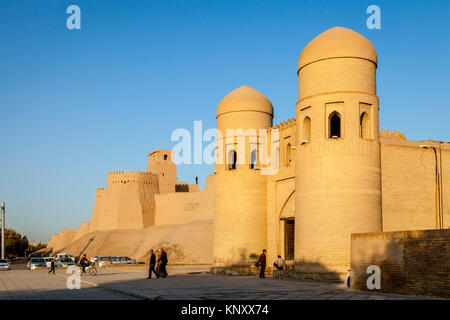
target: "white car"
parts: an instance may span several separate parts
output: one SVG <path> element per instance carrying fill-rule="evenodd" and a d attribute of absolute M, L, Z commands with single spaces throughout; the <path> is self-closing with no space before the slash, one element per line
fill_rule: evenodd
<path fill-rule="evenodd" d="M 27 268 L 30 270 L 34 270 L 38 268 L 46 268 L 46 263 L 43 258 L 39 257 L 34 257 L 30 259 L 30 260 L 27 264 Z"/>
<path fill-rule="evenodd" d="M 70 258 L 57 258 L 55 262 L 55 267 L 61 267 L 66 268 L 70 266 L 75 265 L 75 262 Z"/>
<path fill-rule="evenodd" d="M 104 257 L 99 257 L 98 264 L 99 267 L 101 267 L 105 266 L 110 265 L 112 264 L 111 259 L 111 257 L 107 256 L 102 256 Z"/>
<path fill-rule="evenodd" d="M 0 259 L 0 270 L 11 270 L 11 267 L 9 262 L 5 259 Z"/>

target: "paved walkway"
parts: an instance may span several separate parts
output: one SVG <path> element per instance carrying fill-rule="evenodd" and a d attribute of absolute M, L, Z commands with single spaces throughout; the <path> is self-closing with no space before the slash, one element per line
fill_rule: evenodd
<path fill-rule="evenodd" d="M 205 299 L 216 300 L 329 300 L 397 300 L 418 299 L 419 297 L 391 294 L 374 293 L 352 290 L 339 283 L 304 282 L 292 280 L 276 280 L 271 278 L 261 279 L 254 276 L 222 276 L 202 273 L 198 274 L 183 274 L 184 267 L 168 267 L 169 277 L 156 279 L 146 279 L 147 274 L 142 272 L 132 272 L 109 269 L 103 269 L 95 276 L 83 276 L 82 281 L 118 292 L 145 299 L 171 299 L 201 300 Z"/>
<path fill-rule="evenodd" d="M 0 272 L 0 299 L 129 299 L 174 299 L 201 300 L 205 299 L 218 300 L 321 300 L 329 299 L 334 300 L 392 300 L 418 299 L 419 297 L 358 291 L 348 289 L 342 284 L 337 284 L 288 280 L 260 279 L 253 276 L 223 276 L 201 273 L 198 268 L 173 267 L 168 269 L 170 276 L 164 279 L 146 279 L 147 274 L 141 269 L 136 269 L 131 272 L 128 267 L 122 270 L 117 268 L 107 269 L 100 269 L 96 276 L 82 275 L 82 290 L 70 290 L 66 288 L 66 278 L 68 274 L 62 269 L 58 269 L 56 275 L 49 275 L 46 270 L 15 270 Z"/>
<path fill-rule="evenodd" d="M 83 284 L 79 290 L 75 289 L 71 290 L 67 289 L 66 284 L 66 278 L 56 275 L 49 275 L 46 270 L 12 270 L 10 271 L 0 271 L 0 300 L 124 300 L 137 299 L 129 295 L 125 295 L 101 288 Z M 63 274 L 63 270 L 58 270 L 58 274 Z"/>

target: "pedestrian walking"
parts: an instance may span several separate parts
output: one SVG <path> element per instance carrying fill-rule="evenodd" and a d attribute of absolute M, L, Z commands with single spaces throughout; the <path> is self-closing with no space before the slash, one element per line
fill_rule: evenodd
<path fill-rule="evenodd" d="M 148 252 L 150 253 L 149 268 L 149 272 L 147 280 L 152 278 L 152 271 L 156 276 L 156 278 L 158 278 L 160 277 L 156 270 L 155 271 L 156 261 L 156 257 L 152 249 Z"/>
<path fill-rule="evenodd" d="M 165 248 L 161 248 L 161 255 L 159 259 L 160 263 L 160 267 L 159 268 L 163 278 L 167 277 L 167 275 L 168 275 L 166 270 L 166 266 L 168 262 L 167 254 L 164 249 Z"/>
<path fill-rule="evenodd" d="M 55 259 L 53 258 L 50 263 L 50 269 L 48 273 L 50 274 L 52 272 L 54 275 L 55 273 Z"/>
<path fill-rule="evenodd" d="M 161 249 L 158 249 L 156 255 L 156 260 L 157 260 L 156 264 L 156 268 L 155 268 L 158 275 L 161 276 L 160 266 L 161 264 L 161 258 L 160 260 L 161 254 Z"/>
<path fill-rule="evenodd" d="M 266 259 L 266 250 L 265 248 L 259 257 L 258 261 L 256 266 L 259 267 L 257 266 L 261 267 L 260 274 L 259 273 L 259 278 L 265 278 Z"/>

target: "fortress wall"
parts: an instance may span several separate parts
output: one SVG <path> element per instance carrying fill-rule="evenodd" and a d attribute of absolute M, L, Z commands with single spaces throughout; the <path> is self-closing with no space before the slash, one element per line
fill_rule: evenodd
<path fill-rule="evenodd" d="M 92 216 L 89 227 L 89 232 L 92 232 L 98 230 L 100 222 L 102 209 L 103 199 L 104 194 L 106 189 L 102 188 L 97 188 L 96 191 L 96 198 L 95 202 Z"/>
<path fill-rule="evenodd" d="M 204 189 L 200 193 L 200 199 L 199 204 L 196 210 L 195 215 L 193 220 L 204 220 L 213 219 L 214 211 L 214 175 L 208 175 L 205 184 Z"/>
<path fill-rule="evenodd" d="M 213 219 L 214 195 L 213 196 L 214 188 L 214 177 L 209 175 L 206 181 L 204 190 L 199 192 L 183 192 L 155 195 L 156 206 L 155 221 L 155 225 L 160 225 L 183 224 L 196 220 Z"/>
<path fill-rule="evenodd" d="M 57 243 L 58 234 L 53 234 L 51 238 L 50 239 L 47 244 L 47 248 L 53 248 L 55 244 L 56 243 Z"/>
<path fill-rule="evenodd" d="M 351 288 L 368 291 L 366 281 L 371 274 L 367 274 L 367 268 L 372 265 L 377 265 L 380 269 L 381 288 L 372 291 L 390 292 L 404 294 L 438 296 L 450 298 L 450 275 L 448 271 L 450 267 L 450 229 L 444 230 L 431 230 L 358 234 L 352 234 L 351 255 Z"/>
<path fill-rule="evenodd" d="M 89 245 L 84 252 L 89 258 L 98 255 L 103 255 L 107 256 L 111 255 L 128 256 L 137 260 L 147 262 L 149 250 L 163 247 L 168 252 L 169 264 L 211 264 L 212 260 L 212 220 L 201 220 L 182 225 L 151 226 L 145 229 L 97 231 L 86 235 L 64 248 L 64 252 L 70 253 L 76 256 L 85 248 L 91 238 L 95 239 Z"/>
<path fill-rule="evenodd" d="M 108 236 L 110 231 L 96 231 L 84 235 L 80 238 L 70 243 L 66 246 L 62 248 L 58 251 L 63 251 L 72 255 L 77 256 L 82 253 L 86 253 L 90 257 L 97 255 L 96 252 L 103 244 L 106 240 Z M 58 250 L 53 250 L 50 255 L 56 254 Z M 89 240 L 93 238 L 94 239 L 91 243 Z"/>
<path fill-rule="evenodd" d="M 89 233 L 89 223 L 87 222 L 82 222 L 81 224 L 76 230 L 75 237 L 74 235 L 73 241 L 75 241 L 83 236 L 88 233 Z"/>
<path fill-rule="evenodd" d="M 195 218 L 195 212 L 199 205 L 201 192 L 190 193 L 186 192 L 181 192 L 177 193 L 173 193 L 157 195 L 155 196 L 156 204 L 155 225 L 182 224 L 191 221 Z"/>
<path fill-rule="evenodd" d="M 201 220 L 193 221 L 183 225 L 161 226 L 156 226 L 147 230 L 145 241 L 138 248 L 133 255 L 138 261 L 148 261 L 148 250 L 152 248 L 154 249 L 163 247 L 168 252 L 169 264 L 173 265 L 178 264 L 211 264 L 213 253 L 213 222 L 210 218 L 209 220 Z"/>
<path fill-rule="evenodd" d="M 173 151 L 164 149 L 157 149 L 148 154 L 148 163 L 147 172 L 157 175 L 158 178 L 159 190 L 160 193 L 168 193 L 175 192 L 175 186 L 177 183 L 177 169 L 175 164 L 173 161 Z"/>
<path fill-rule="evenodd" d="M 76 230 L 70 230 L 64 229 L 66 230 L 61 230 L 56 239 L 53 245 L 53 251 L 58 251 L 63 248 L 70 244 L 73 240 L 76 233 Z"/>
<path fill-rule="evenodd" d="M 189 192 L 197 192 L 201 191 L 199 189 L 199 185 L 197 184 L 188 184 L 189 190 Z"/>
<path fill-rule="evenodd" d="M 421 148 L 420 145 L 427 145 L 432 146 L 436 144 L 430 141 L 419 142 L 395 139 L 381 138 L 382 182 L 382 199 L 383 231 L 436 229 L 435 180 L 435 158 L 433 150 Z M 443 180 L 443 196 L 444 228 L 450 228 L 450 146 L 446 144 L 442 146 Z"/>
<path fill-rule="evenodd" d="M 97 198 L 96 205 L 93 216 L 93 225 L 90 231 L 100 230 L 144 228 L 154 224 L 154 216 L 155 206 L 154 195 L 159 192 L 158 181 L 158 177 L 154 174 L 145 172 L 131 171 L 120 171 L 108 173 L 107 187 L 103 192 L 101 198 Z"/>
<path fill-rule="evenodd" d="M 142 184 L 157 185 L 158 183 L 158 178 L 156 174 L 151 173 L 143 171 L 116 171 L 112 172 L 109 172 L 107 176 L 107 187 L 112 186 L 115 184 L 138 183 Z"/>

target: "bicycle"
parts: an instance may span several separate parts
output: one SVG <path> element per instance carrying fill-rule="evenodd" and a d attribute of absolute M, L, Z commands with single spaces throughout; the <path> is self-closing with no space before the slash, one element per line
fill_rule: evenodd
<path fill-rule="evenodd" d="M 85 272 L 92 276 L 95 276 L 97 273 L 97 267 L 96 269 L 95 265 L 90 264 L 86 267 L 85 268 Z M 80 267 L 81 269 L 82 271 L 82 267 Z"/>

